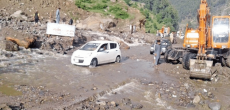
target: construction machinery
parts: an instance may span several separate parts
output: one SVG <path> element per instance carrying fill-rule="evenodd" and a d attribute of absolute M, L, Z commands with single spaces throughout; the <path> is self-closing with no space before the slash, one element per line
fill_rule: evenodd
<path fill-rule="evenodd" d="M 230 34 L 230 23 L 229 25 L 230 16 L 211 16 L 209 13 L 210 10 L 206 1 L 207 0 L 201 0 L 200 9 L 198 10 L 198 14 L 197 16 L 199 25 L 198 29 L 192 29 L 187 26 L 184 39 L 183 47 L 177 47 L 167 51 L 165 54 L 165 61 L 169 63 L 177 61 L 177 62 L 181 62 L 184 68 L 190 70 L 190 77 L 196 78 L 209 79 L 211 78 L 213 72 L 211 71 L 211 67 L 213 66 L 215 62 L 220 62 L 223 66 L 227 65 L 226 66 L 230 67 L 230 38 L 229 40 Z"/>
<path fill-rule="evenodd" d="M 157 30 L 158 37 L 159 36 L 162 38 L 169 36 L 170 32 L 170 27 L 164 27 L 164 26 L 159 30 Z"/>

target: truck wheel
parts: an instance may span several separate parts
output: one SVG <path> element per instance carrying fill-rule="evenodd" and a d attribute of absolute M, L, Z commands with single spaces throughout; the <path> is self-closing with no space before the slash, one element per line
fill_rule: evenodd
<path fill-rule="evenodd" d="M 226 67 L 227 65 L 230 69 L 230 56 L 228 56 L 226 60 Z"/>
<path fill-rule="evenodd" d="M 183 57 L 182 58 L 182 64 L 183 68 L 187 69 L 186 66 L 186 58 L 189 53 L 185 53 Z"/>
<path fill-rule="evenodd" d="M 185 69 L 189 70 L 190 68 L 190 59 L 192 59 L 196 57 L 196 54 L 191 53 L 187 53 L 186 55 L 185 53 L 185 57 L 184 55 L 182 59 L 182 64 Z"/>
<path fill-rule="evenodd" d="M 224 57 L 220 57 L 220 61 L 222 66 L 225 67 L 226 65 L 226 61 L 225 61 Z"/>
<path fill-rule="evenodd" d="M 168 54 L 169 54 L 171 50 L 170 49 L 166 51 L 164 55 L 164 58 L 166 63 L 170 63 L 170 61 L 168 59 Z"/>

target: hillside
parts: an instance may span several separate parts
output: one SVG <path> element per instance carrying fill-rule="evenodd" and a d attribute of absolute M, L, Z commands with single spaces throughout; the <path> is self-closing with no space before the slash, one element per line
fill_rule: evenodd
<path fill-rule="evenodd" d="M 77 7 L 87 11 L 96 13 L 100 13 L 106 16 L 112 16 L 112 18 L 127 21 L 123 24 L 130 25 L 130 24 L 134 25 L 138 25 L 140 24 L 136 22 L 140 22 L 143 21 L 144 27 L 145 32 L 150 33 L 156 33 L 157 30 L 161 29 L 162 26 L 169 26 L 173 32 L 175 30 L 178 28 L 178 18 L 176 10 L 171 6 L 167 0 L 164 0 L 164 3 L 159 0 L 154 0 L 154 2 L 150 2 L 149 0 L 132 0 L 134 1 L 128 0 L 76 0 L 75 4 Z"/>
<path fill-rule="evenodd" d="M 200 4 L 200 0 L 169 0 L 170 3 L 177 9 L 179 17 L 180 26 L 181 28 L 185 28 L 185 25 L 190 21 L 194 28 L 196 27 L 197 21 L 196 17 L 197 13 L 197 9 L 198 9 Z M 207 0 L 209 6 L 211 11 L 211 15 L 229 15 L 230 13 L 230 1 L 228 0 Z"/>
<path fill-rule="evenodd" d="M 143 11 L 145 16 L 146 16 L 147 21 L 146 28 L 155 28 L 160 29 L 163 25 L 165 26 L 169 26 L 171 29 L 171 31 L 174 31 L 178 29 L 178 14 L 174 7 L 170 4 L 168 0 L 132 0 L 144 4 L 144 9 L 148 9 Z"/>

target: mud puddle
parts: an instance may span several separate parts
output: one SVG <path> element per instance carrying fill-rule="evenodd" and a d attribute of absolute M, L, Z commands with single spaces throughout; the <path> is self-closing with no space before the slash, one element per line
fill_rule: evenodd
<path fill-rule="evenodd" d="M 0 92 L 5 95 L 10 96 L 18 96 L 22 95 L 22 92 L 15 90 L 12 86 L 6 85 L 1 85 L 0 88 Z"/>

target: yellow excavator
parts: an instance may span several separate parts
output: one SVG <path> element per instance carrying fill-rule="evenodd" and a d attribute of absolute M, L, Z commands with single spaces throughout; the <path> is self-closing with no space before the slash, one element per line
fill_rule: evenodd
<path fill-rule="evenodd" d="M 206 79 L 210 79 L 212 75 L 211 67 L 214 65 L 213 62 L 219 62 L 223 65 L 221 66 L 226 66 L 230 67 L 230 38 L 229 40 L 230 34 L 230 21 L 230 16 L 211 16 L 209 12 L 210 10 L 209 8 L 206 0 L 201 0 L 200 8 L 199 8 L 197 17 L 199 25 L 198 29 L 192 29 L 187 26 L 184 39 L 183 48 L 175 48 L 171 50 L 168 50 L 165 55 L 165 59 L 168 63 L 176 60 L 181 62 L 184 68 L 190 70 L 190 77 L 197 78 Z"/>

